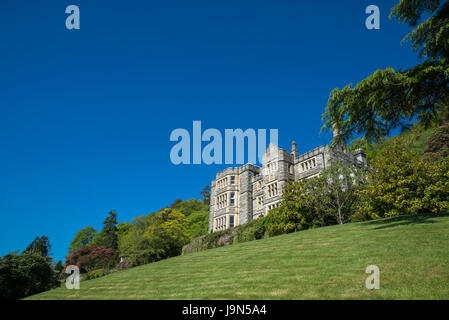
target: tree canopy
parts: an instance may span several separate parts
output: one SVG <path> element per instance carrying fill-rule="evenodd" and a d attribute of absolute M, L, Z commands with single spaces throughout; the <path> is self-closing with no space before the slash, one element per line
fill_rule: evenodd
<path fill-rule="evenodd" d="M 391 10 L 390 17 L 408 25 L 414 29 L 402 40 L 411 43 L 412 47 L 424 61 L 420 64 L 410 69 L 397 71 L 392 68 L 378 70 L 354 86 L 350 84 L 342 89 L 337 88 L 332 91 L 323 116 L 324 124 L 323 129 L 337 129 L 341 135 L 336 136 L 335 141 L 344 137 L 348 140 L 357 135 L 363 135 L 368 141 L 376 141 L 388 134 L 395 128 L 406 129 L 415 118 L 427 126 L 439 118 L 439 114 L 446 114 L 449 104 L 449 2 L 445 0 L 402 0 Z M 424 17 L 428 17 L 425 21 L 421 22 Z"/>
<path fill-rule="evenodd" d="M 27 247 L 24 251 L 23 253 L 26 254 L 38 254 L 44 257 L 45 258 L 49 258 L 51 249 L 51 245 L 48 237 L 44 235 L 40 237 L 36 237 Z"/>
<path fill-rule="evenodd" d="M 91 226 L 89 226 L 77 232 L 74 238 L 71 242 L 69 247 L 68 250 L 69 255 L 70 255 L 74 252 L 82 247 L 89 245 L 92 241 L 97 233 L 97 231 Z"/>

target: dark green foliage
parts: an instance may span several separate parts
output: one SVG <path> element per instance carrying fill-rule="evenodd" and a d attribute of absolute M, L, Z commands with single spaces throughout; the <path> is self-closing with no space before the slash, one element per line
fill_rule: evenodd
<path fill-rule="evenodd" d="M 30 253 L 23 253 L 19 255 L 16 253 L 12 253 L 0 258 L 0 299 L 18 299 L 48 290 L 58 286 L 59 282 L 57 281 L 56 274 L 45 257 L 40 252 L 36 253 L 29 249 Z"/>
<path fill-rule="evenodd" d="M 207 205 L 210 205 L 210 186 L 207 186 L 202 189 L 201 194 L 203 197 L 203 203 Z"/>
<path fill-rule="evenodd" d="M 103 224 L 103 228 L 101 232 L 103 236 L 104 242 L 104 247 L 106 248 L 110 248 L 114 250 L 118 249 L 117 223 L 117 213 L 114 211 L 110 211 L 108 217 L 104 220 Z"/>
<path fill-rule="evenodd" d="M 61 260 L 59 260 L 55 266 L 54 269 L 56 271 L 59 273 L 64 270 L 64 267 Z"/>
<path fill-rule="evenodd" d="M 233 231 L 233 229 L 228 229 L 226 230 L 220 231 L 207 234 L 205 238 L 205 242 L 208 249 L 214 248 L 226 245 L 226 241 L 219 241 L 224 238 L 230 236 Z M 228 242 L 228 244 L 233 242 L 231 241 L 232 242 Z"/>
<path fill-rule="evenodd" d="M 236 242 L 244 242 L 262 239 L 266 236 L 267 230 L 266 226 L 267 224 L 266 217 L 261 216 L 259 218 L 252 220 L 246 224 L 236 227 L 238 231 L 237 230 L 237 235 Z"/>
<path fill-rule="evenodd" d="M 412 42 L 412 49 L 419 52 L 420 58 L 427 58 L 433 60 L 446 60 L 449 56 L 449 32 L 448 28 L 449 22 L 449 3 L 445 0 L 400 0 L 399 4 L 392 8 L 390 18 L 395 18 L 402 23 L 407 24 L 411 27 L 416 27 L 402 40 Z M 423 16 L 429 17 L 425 21 L 419 24 Z"/>
<path fill-rule="evenodd" d="M 335 126 L 341 134 L 336 139 L 345 138 L 348 142 L 353 136 L 362 135 L 369 141 L 378 141 L 391 132 L 395 128 L 407 128 L 416 116 L 424 125 L 429 126 L 437 119 L 441 101 L 449 97 L 448 79 L 449 65 L 436 61 L 428 61 L 407 71 L 396 71 L 391 68 L 383 70 L 378 70 L 373 74 L 353 87 L 349 85 L 340 90 L 334 88 L 323 116 L 325 123 L 324 128 L 331 129 Z"/>
<path fill-rule="evenodd" d="M 49 258 L 51 247 L 48 237 L 44 235 L 45 236 L 37 237 L 35 238 L 29 246 L 25 249 L 23 253 L 32 254 L 38 254 L 46 258 Z"/>
<path fill-rule="evenodd" d="M 326 121 L 323 128 L 338 129 L 341 134 L 335 140 L 345 138 L 348 142 L 352 136 L 363 135 L 369 141 L 376 141 L 389 134 L 393 129 L 398 128 L 404 129 L 416 118 L 427 127 L 438 121 L 448 112 L 449 90 L 449 3 L 444 0 L 401 0 L 392 10 L 389 18 L 394 18 L 415 28 L 405 39 L 411 41 L 413 49 L 420 52 L 420 56 L 426 59 L 423 63 L 405 71 L 389 68 L 377 71 L 353 87 L 349 84 L 341 90 L 333 89 L 322 119 Z M 422 17 L 426 18 L 425 22 L 419 23 Z"/>

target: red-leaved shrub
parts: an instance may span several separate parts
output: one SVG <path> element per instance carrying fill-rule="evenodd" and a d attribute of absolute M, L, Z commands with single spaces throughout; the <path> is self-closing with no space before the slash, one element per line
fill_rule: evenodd
<path fill-rule="evenodd" d="M 77 265 L 81 272 L 90 272 L 90 271 L 102 268 L 109 268 L 113 266 L 116 262 L 117 256 L 113 249 L 96 247 L 97 246 L 86 246 L 79 249 L 72 254 L 65 262 L 65 266 L 72 265 Z"/>

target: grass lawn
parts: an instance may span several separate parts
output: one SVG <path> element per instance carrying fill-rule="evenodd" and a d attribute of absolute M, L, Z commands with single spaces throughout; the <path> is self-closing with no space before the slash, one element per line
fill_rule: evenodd
<path fill-rule="evenodd" d="M 101 278 L 81 282 L 80 290 L 67 290 L 65 286 L 33 296 L 27 299 L 449 299 L 449 214 L 432 215 L 426 214 L 320 228 L 251 242 L 243 243 L 176 257 L 112 274 Z M 365 289 L 365 268 L 369 265 L 377 265 L 380 269 L 380 290 Z"/>

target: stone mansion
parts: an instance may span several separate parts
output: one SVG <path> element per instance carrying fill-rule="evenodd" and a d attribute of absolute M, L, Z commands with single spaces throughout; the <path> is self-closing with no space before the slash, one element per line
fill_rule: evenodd
<path fill-rule="evenodd" d="M 279 203 L 282 199 L 282 190 L 289 181 L 299 181 L 317 176 L 321 171 L 329 166 L 335 161 L 340 160 L 347 164 L 362 167 L 366 166 L 366 157 L 362 150 L 356 150 L 353 155 L 349 149 L 348 145 L 344 142 L 334 145 L 321 146 L 303 154 L 298 155 L 296 142 L 292 141 L 291 153 L 271 143 L 262 159 L 262 167 L 251 164 L 247 164 L 237 168 L 228 168 L 216 174 L 216 179 L 211 182 L 211 189 L 209 227 L 209 232 L 221 231 L 245 223 L 262 215 L 266 215 L 268 211 L 279 206 Z"/>

